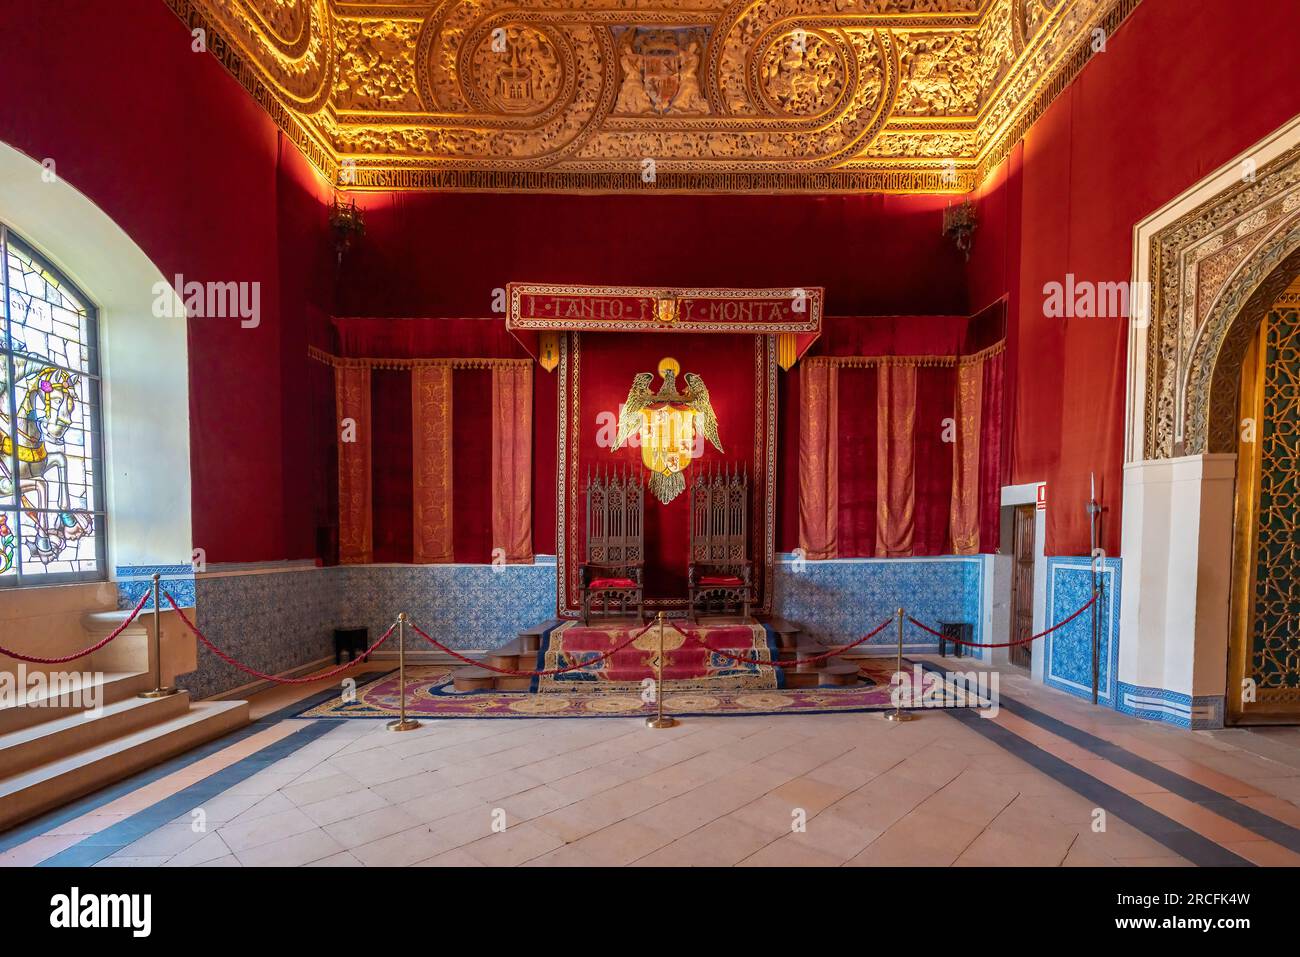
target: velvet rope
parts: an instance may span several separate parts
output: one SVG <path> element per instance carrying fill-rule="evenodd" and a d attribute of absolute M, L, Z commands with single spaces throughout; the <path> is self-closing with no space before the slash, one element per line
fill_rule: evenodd
<path fill-rule="evenodd" d="M 258 678 L 280 684 L 303 684 L 332 677 L 361 663 L 390 637 L 397 626 L 395 622 L 378 640 L 362 653 L 361 657 L 354 659 L 343 665 L 323 673 L 297 678 L 286 678 L 267 674 L 251 668 L 239 662 L 221 650 L 202 634 L 176 603 L 170 593 L 164 591 L 164 596 L 191 632 L 215 654 L 225 662 L 245 673 Z"/>
<path fill-rule="evenodd" d="M 59 664 L 68 662 L 91 654 L 105 646 L 117 637 L 134 621 L 148 599 L 150 592 L 146 590 L 126 620 L 102 640 L 94 645 L 73 654 L 66 656 L 53 658 L 46 658 L 26 655 L 0 646 L 0 655 L 5 655 L 26 662 L 41 664 Z"/>
<path fill-rule="evenodd" d="M 442 644 L 412 623 L 411 627 L 413 631 L 433 646 L 470 665 L 483 668 L 489 671 L 505 675 L 520 677 L 526 676 L 533 677 L 552 676 L 578 670 L 600 662 L 626 647 L 646 633 L 655 625 L 654 621 L 631 636 L 627 640 L 594 658 L 563 668 L 535 671 L 514 670 L 498 668 L 470 658 Z"/>
<path fill-rule="evenodd" d="M 682 629 L 675 625 L 672 626 L 682 634 L 704 647 L 709 651 L 734 661 L 757 665 L 767 665 L 783 668 L 795 667 L 824 660 L 843 653 L 869 640 L 894 621 L 892 616 L 875 629 L 851 643 L 812 657 L 787 661 L 768 661 L 755 659 L 744 656 L 738 656 L 722 650 L 709 648 L 697 634 Z"/>
<path fill-rule="evenodd" d="M 953 637 L 945 635 L 933 629 L 914 618 L 908 616 L 909 622 L 927 632 L 938 637 L 943 640 L 967 647 L 990 648 L 1002 648 L 1026 644 L 1043 637 L 1057 630 L 1072 621 L 1093 605 L 1099 597 L 1095 593 L 1087 602 L 1067 618 L 1039 633 L 1025 638 L 1010 642 L 985 644 L 969 642 Z"/>

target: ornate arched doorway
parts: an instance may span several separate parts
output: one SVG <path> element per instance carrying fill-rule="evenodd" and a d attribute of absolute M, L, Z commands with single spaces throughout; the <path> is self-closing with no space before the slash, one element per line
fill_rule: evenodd
<path fill-rule="evenodd" d="M 1227 706 L 1230 723 L 1300 722 L 1300 537 L 1300 283 L 1294 283 L 1259 316 L 1242 316 L 1244 329 L 1254 328 L 1239 364 L 1237 431 L 1237 472 Z"/>
<path fill-rule="evenodd" d="M 1300 550 L 1293 513 L 1299 476 L 1300 366 L 1293 360 L 1300 341 L 1300 320 L 1272 309 L 1300 272 L 1300 117 L 1139 223 L 1135 233 L 1135 280 L 1149 288 L 1149 309 L 1130 324 L 1128 421 L 1123 526 L 1123 585 L 1118 707 L 1123 710 L 1195 728 L 1221 726 L 1227 721 L 1300 721 L 1300 598 Z"/>

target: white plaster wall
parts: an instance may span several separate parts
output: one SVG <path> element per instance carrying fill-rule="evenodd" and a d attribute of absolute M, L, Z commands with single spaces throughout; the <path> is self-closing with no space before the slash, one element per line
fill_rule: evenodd
<path fill-rule="evenodd" d="M 1226 675 L 1230 598 L 1235 454 L 1213 454 L 1127 464 L 1125 468 L 1121 624 L 1119 679 L 1124 682 L 1191 695 L 1223 695 Z"/>
<path fill-rule="evenodd" d="M 191 563 L 191 521 L 186 320 L 154 318 L 155 283 L 171 284 L 137 245 L 107 215 L 67 182 L 44 182 L 40 163 L 0 142 L 0 219 L 53 262 L 98 306 L 103 386 L 108 572 L 122 564 Z M 181 304 L 173 295 L 172 315 L 183 316 Z"/>

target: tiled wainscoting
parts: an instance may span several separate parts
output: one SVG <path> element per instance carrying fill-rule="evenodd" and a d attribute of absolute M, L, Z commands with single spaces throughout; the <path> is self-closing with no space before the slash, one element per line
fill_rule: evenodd
<path fill-rule="evenodd" d="M 781 555 L 775 573 L 774 612 L 782 618 L 802 624 L 812 636 L 827 644 L 841 645 L 857 639 L 895 615 L 901 605 L 910 616 L 937 630 L 942 622 L 963 622 L 973 624 L 973 642 L 987 642 L 991 615 L 991 556 L 973 556 L 903 559 L 847 559 L 820 561 L 802 561 L 789 555 Z M 904 652 L 936 652 L 939 643 L 934 636 L 907 623 L 904 632 Z M 897 627 L 892 624 L 869 641 L 870 646 L 897 647 Z M 967 649 L 966 653 L 981 659 L 988 649 Z"/>
<path fill-rule="evenodd" d="M 456 649 L 478 650 L 502 645 L 526 629 L 553 615 L 555 598 L 555 559 L 542 556 L 532 565 L 345 566 L 322 568 L 306 563 L 213 568 L 189 581 L 197 626 L 213 643 L 234 658 L 259 671 L 276 675 L 334 656 L 333 631 L 335 627 L 368 627 L 372 641 L 381 636 L 400 612 L 439 641 Z M 196 699 L 221 694 L 257 681 L 220 659 L 200 643 L 197 671 L 177 679 Z M 119 605 L 131 608 L 148 578 L 119 582 Z M 408 649 L 432 650 L 414 633 L 408 635 Z M 162 583 L 181 601 L 183 593 L 171 588 L 167 577 Z"/>
<path fill-rule="evenodd" d="M 200 574 L 195 583 L 195 622 L 200 631 L 227 654 L 254 669 L 273 675 L 289 671 L 333 654 L 332 630 L 339 622 L 336 570 L 306 564 L 216 571 Z M 223 662 L 200 642 L 197 651 L 198 670 L 177 680 L 196 699 L 226 692 L 258 680 Z"/>
<path fill-rule="evenodd" d="M 498 646 L 555 614 L 555 558 L 541 555 L 534 565 L 385 565 L 320 568 L 307 564 L 214 567 L 190 579 L 198 627 L 222 650 L 258 671 L 277 675 L 333 656 L 332 630 L 336 627 L 367 627 L 376 640 L 402 610 L 425 631 L 452 648 L 473 652 Z M 970 622 L 975 642 L 986 641 L 990 628 L 990 556 L 919 559 L 800 562 L 785 556 L 775 568 L 774 614 L 805 626 L 813 636 L 829 644 L 849 643 L 894 615 L 900 604 L 914 617 L 936 628 L 942 622 Z M 198 699 L 241 689 L 255 680 L 224 662 L 200 644 L 197 670 L 178 681 Z M 908 624 L 905 631 L 905 652 L 936 651 L 936 638 Z M 128 608 L 149 579 L 146 572 L 120 583 L 120 601 Z M 894 647 L 898 637 L 893 623 L 869 642 L 879 652 Z M 426 650 L 425 642 L 411 633 L 407 649 Z M 165 586 L 175 577 L 182 599 L 184 578 L 165 570 Z"/>
<path fill-rule="evenodd" d="M 1090 700 L 1092 693 L 1092 613 L 1091 608 L 1044 638 L 1044 682 L 1050 686 Z M 1121 558 L 1105 558 L 1100 571 L 1102 594 L 1096 610 L 1100 624 L 1098 701 L 1114 708 L 1117 700 L 1119 641 Z M 1093 587 L 1092 562 L 1086 557 L 1048 557 L 1046 614 L 1048 626 L 1064 621 L 1089 601 Z"/>
<path fill-rule="evenodd" d="M 437 640 L 457 650 L 476 650 L 496 647 L 516 637 L 518 633 L 555 615 L 556 567 L 553 556 L 539 556 L 533 565 L 498 565 L 348 566 L 335 569 L 341 621 L 350 626 L 367 626 L 375 639 L 391 624 L 398 613 L 405 611 L 412 622 Z M 408 638 L 408 648 L 434 650 L 414 633 Z"/>

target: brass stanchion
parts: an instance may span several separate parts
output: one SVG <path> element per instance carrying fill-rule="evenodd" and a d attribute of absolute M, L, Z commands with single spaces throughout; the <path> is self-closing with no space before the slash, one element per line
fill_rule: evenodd
<path fill-rule="evenodd" d="M 420 727 L 422 723 L 417 720 L 408 718 L 406 714 L 405 650 L 405 628 L 408 616 L 404 612 L 399 614 L 397 623 L 399 639 L 399 718 L 386 724 L 387 729 L 396 732 L 412 730 Z"/>
<path fill-rule="evenodd" d="M 164 687 L 161 682 L 161 620 L 160 597 L 160 573 L 154 573 L 152 577 L 153 621 L 153 649 L 155 680 L 153 689 L 139 693 L 138 697 L 151 699 L 166 697 L 177 694 L 180 689 L 170 686 Z"/>
<path fill-rule="evenodd" d="M 665 716 L 663 710 L 663 694 L 662 675 L 664 656 L 664 639 L 665 613 L 661 611 L 657 613 L 658 631 L 658 650 L 655 687 L 657 707 L 657 716 L 646 720 L 647 727 L 658 729 L 675 727 L 679 722 L 675 718 Z"/>
<path fill-rule="evenodd" d="M 896 672 L 900 676 L 899 689 L 901 696 L 902 678 L 903 670 L 902 665 L 904 618 L 904 610 L 901 606 L 897 611 L 897 629 L 898 639 Z M 901 710 L 901 697 L 900 703 L 896 704 L 894 711 L 886 713 L 885 718 L 890 721 L 901 722 L 916 720 L 919 716 L 915 712 Z"/>

